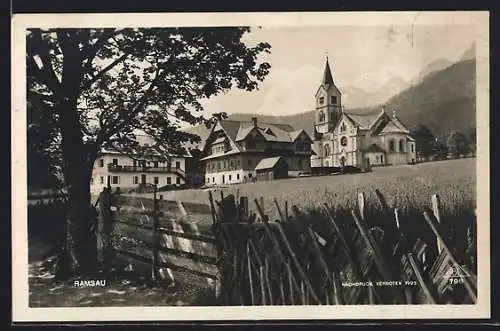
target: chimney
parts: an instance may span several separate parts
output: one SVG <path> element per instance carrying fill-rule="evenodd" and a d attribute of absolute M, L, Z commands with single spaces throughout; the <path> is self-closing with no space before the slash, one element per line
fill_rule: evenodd
<path fill-rule="evenodd" d="M 257 127 L 257 117 L 252 117 L 253 126 L 256 127 Z"/>

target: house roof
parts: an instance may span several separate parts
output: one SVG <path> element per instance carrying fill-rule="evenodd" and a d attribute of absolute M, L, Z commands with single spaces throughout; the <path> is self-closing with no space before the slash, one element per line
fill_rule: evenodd
<path fill-rule="evenodd" d="M 270 169 L 274 168 L 281 158 L 280 156 L 276 157 L 265 158 L 260 161 L 255 168 L 255 170 L 261 170 Z"/>
<path fill-rule="evenodd" d="M 370 129 L 372 126 L 383 113 L 383 111 L 376 111 L 378 112 L 360 113 L 355 113 L 345 112 L 344 114 L 350 119 L 356 123 L 360 128 L 365 129 Z"/>
<path fill-rule="evenodd" d="M 262 135 L 267 141 L 278 142 L 293 142 L 301 134 L 303 130 L 297 130 L 287 124 L 263 123 L 257 123 L 257 128 Z M 230 139 L 234 141 L 240 141 L 246 138 L 248 135 L 254 128 L 253 122 L 245 121 L 223 120 L 219 122 L 221 126 L 226 132 Z M 268 131 L 272 131 L 272 134 Z"/>
<path fill-rule="evenodd" d="M 385 153 L 385 152 L 381 147 L 376 144 L 371 144 L 366 150 L 367 153 Z"/>
<path fill-rule="evenodd" d="M 227 152 L 219 152 L 211 154 L 201 159 L 202 160 L 207 160 L 221 157 L 222 156 L 227 156 L 237 154 L 241 152 L 238 150 L 233 149 Z"/>
<path fill-rule="evenodd" d="M 409 133 L 409 131 L 407 127 L 400 121 L 398 117 L 394 116 L 393 115 L 392 122 L 403 131 L 407 133 Z"/>
<path fill-rule="evenodd" d="M 177 154 L 166 151 L 165 149 L 158 145 L 156 145 L 154 138 L 146 134 L 135 134 L 135 140 L 139 145 L 145 147 L 149 145 L 150 149 L 145 155 L 143 151 L 142 153 L 144 157 L 156 157 L 160 156 L 171 157 L 190 157 L 192 156 L 188 149 L 186 149 L 182 143 L 180 147 L 184 147 L 184 153 Z M 128 153 L 110 147 L 101 149 L 101 154 L 110 155 L 126 155 L 141 154 L 141 151 L 134 149 L 129 149 Z"/>
<path fill-rule="evenodd" d="M 390 122 L 387 123 L 383 129 L 382 128 L 381 134 L 390 133 L 408 133 L 409 131 L 401 124 L 394 121 L 394 118 L 392 118 Z"/>
<path fill-rule="evenodd" d="M 315 155 L 320 155 L 320 150 L 318 150 L 318 147 L 314 144 L 311 145 L 311 150 L 314 156 Z"/>
<path fill-rule="evenodd" d="M 182 132 L 190 133 L 196 135 L 200 137 L 201 141 L 196 143 L 188 142 L 183 143 L 183 147 L 184 147 L 189 150 L 190 149 L 196 149 L 203 150 L 205 144 L 207 139 L 209 136 L 212 130 L 212 128 L 208 128 L 204 125 L 199 125 L 191 127 L 182 130 Z"/>

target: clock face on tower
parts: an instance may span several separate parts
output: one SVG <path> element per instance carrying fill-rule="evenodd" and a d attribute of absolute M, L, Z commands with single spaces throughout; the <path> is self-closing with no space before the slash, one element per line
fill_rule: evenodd
<path fill-rule="evenodd" d="M 347 146 L 347 137 L 343 136 L 345 137 L 342 137 L 340 141 L 342 147 L 343 146 Z"/>

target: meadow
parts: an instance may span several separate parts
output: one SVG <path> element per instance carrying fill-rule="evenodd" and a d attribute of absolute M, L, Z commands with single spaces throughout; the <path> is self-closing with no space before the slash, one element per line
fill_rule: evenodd
<path fill-rule="evenodd" d="M 406 214 L 413 210 L 422 210 L 430 206 L 431 196 L 437 194 L 441 197 L 443 208 L 443 213 L 449 215 L 463 215 L 472 213 L 476 206 L 476 173 L 475 158 L 462 159 L 423 163 L 415 165 L 408 165 L 373 168 L 373 171 L 368 173 L 307 177 L 231 185 L 226 187 L 218 187 L 210 189 L 216 198 L 220 198 L 220 193 L 246 196 L 252 201 L 256 198 L 264 197 L 266 213 L 276 216 L 273 199 L 276 198 L 280 204 L 287 200 L 289 206 L 295 205 L 301 209 L 314 209 L 321 206 L 325 203 L 334 208 L 348 209 L 355 206 L 358 193 L 363 192 L 368 203 L 375 201 L 375 189 L 380 190 L 386 198 L 389 205 L 393 208 L 398 208 L 402 214 Z M 192 189 L 179 191 L 161 192 L 163 199 L 195 202 L 208 204 L 208 189 Z"/>

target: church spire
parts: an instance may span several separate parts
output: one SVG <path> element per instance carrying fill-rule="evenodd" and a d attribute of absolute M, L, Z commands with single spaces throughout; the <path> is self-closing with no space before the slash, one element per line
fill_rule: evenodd
<path fill-rule="evenodd" d="M 323 78 L 322 82 L 324 85 L 328 85 L 333 84 L 333 79 L 329 64 L 328 58 L 328 54 L 326 57 L 326 61 Z"/>

